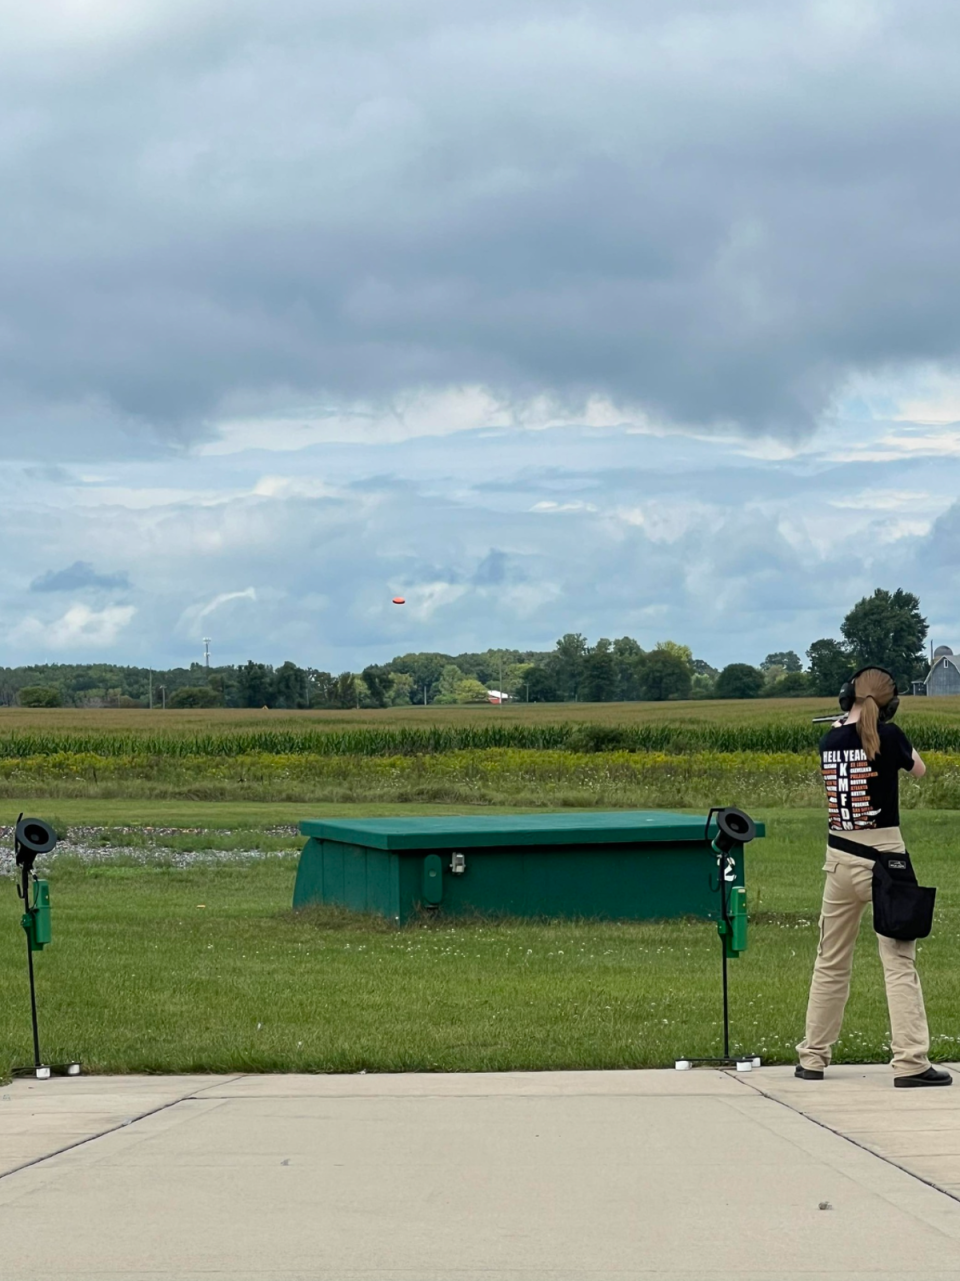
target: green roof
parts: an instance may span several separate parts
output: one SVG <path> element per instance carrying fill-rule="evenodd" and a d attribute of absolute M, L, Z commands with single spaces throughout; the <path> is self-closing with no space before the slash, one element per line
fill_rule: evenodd
<path fill-rule="evenodd" d="M 315 838 L 380 849 L 391 850 L 499 846 L 703 841 L 705 816 L 656 811 L 579 812 L 428 817 L 392 817 L 352 820 L 306 819 L 299 824 L 301 834 Z M 764 836 L 764 825 L 757 822 L 757 836 Z"/>

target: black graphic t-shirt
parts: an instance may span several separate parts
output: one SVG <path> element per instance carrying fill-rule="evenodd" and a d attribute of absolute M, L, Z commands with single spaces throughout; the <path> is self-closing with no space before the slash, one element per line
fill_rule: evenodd
<path fill-rule="evenodd" d="M 838 832 L 899 826 L 898 771 L 911 769 L 913 762 L 913 747 L 900 728 L 890 722 L 878 724 L 880 751 L 873 761 L 867 761 L 855 724 L 832 728 L 820 742 L 821 767 L 827 791 L 830 829 Z"/>

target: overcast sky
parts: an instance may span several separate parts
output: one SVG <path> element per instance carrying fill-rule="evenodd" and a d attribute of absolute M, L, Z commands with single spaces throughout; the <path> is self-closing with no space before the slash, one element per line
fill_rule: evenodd
<path fill-rule="evenodd" d="M 960 85 L 955 70 L 960 8 L 944 2 L 649 0 L 485 0 L 228 0 L 0 0 L 0 445 L 6 463 L 0 476 L 0 662 L 116 660 L 162 666 L 198 658 L 209 634 L 215 662 L 293 660 L 338 671 L 413 649 L 549 648 L 562 632 L 683 641 L 716 665 L 835 635 L 849 605 L 878 586 L 918 591 L 936 642 L 960 646 L 960 231 Z"/>

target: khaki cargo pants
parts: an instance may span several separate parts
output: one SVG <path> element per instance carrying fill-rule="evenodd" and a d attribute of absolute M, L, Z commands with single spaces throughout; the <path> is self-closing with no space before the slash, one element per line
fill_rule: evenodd
<path fill-rule="evenodd" d="M 807 1010 L 805 1037 L 797 1047 L 801 1066 L 819 1071 L 829 1066 L 832 1047 L 839 1035 L 845 1006 L 848 999 L 854 949 L 862 917 L 872 902 L 872 862 L 828 846 L 824 868 L 826 879 L 820 923 L 820 937 Z M 915 965 L 916 943 L 899 941 L 878 935 L 879 952 L 883 967 L 891 1027 L 892 1066 L 896 1077 L 924 1072 L 929 1066 L 929 1035 L 922 992 Z M 842 832 L 844 838 L 887 852 L 903 852 L 905 848 L 899 828 L 887 828 L 861 832 Z"/>

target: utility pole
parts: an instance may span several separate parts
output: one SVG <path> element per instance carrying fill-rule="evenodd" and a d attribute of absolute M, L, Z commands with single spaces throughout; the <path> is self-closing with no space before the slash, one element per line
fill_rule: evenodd
<path fill-rule="evenodd" d="M 148 705 L 151 710 L 153 707 L 153 689 L 152 670 L 150 670 L 148 676 Z"/>
<path fill-rule="evenodd" d="M 501 651 L 499 658 L 499 700 L 498 705 L 502 708 L 504 700 L 503 681 L 503 656 Z"/>

